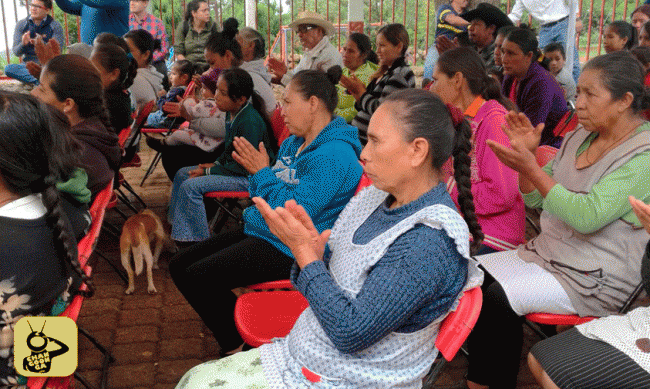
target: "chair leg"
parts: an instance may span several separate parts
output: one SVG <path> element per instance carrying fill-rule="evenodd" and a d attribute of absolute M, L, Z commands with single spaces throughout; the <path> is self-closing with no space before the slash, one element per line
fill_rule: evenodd
<path fill-rule="evenodd" d="M 125 180 L 122 182 L 122 186 L 128 191 L 135 197 L 137 201 L 141 203 L 144 209 L 145 208 L 146 210 L 147 206 L 146 203 L 143 201 L 141 197 L 137 195 L 132 186 Z"/>
<path fill-rule="evenodd" d="M 138 211 L 133 205 L 126 195 L 122 192 L 121 188 L 117 188 L 117 196 L 119 200 L 123 203 L 137 215 Z"/>
<path fill-rule="evenodd" d="M 152 161 L 143 178 L 140 185 L 141 187 L 143 186 L 145 181 L 153 172 L 162 158 L 162 156 L 161 152 L 157 152 L 157 153 Z"/>
<path fill-rule="evenodd" d="M 95 252 L 109 264 L 118 275 L 124 282 L 126 284 L 128 284 L 128 278 L 124 271 L 118 267 L 108 258 L 100 251 L 99 250 L 95 250 Z"/>
<path fill-rule="evenodd" d="M 439 374 L 442 369 L 446 364 L 447 361 L 441 356 L 439 356 L 432 366 L 430 371 L 423 380 L 423 389 L 435 388 L 433 387 Z"/>
<path fill-rule="evenodd" d="M 104 358 L 102 364 L 102 373 L 100 383 L 100 389 L 106 388 L 108 375 L 108 365 L 116 360 L 115 359 L 108 350 L 83 328 L 79 328 L 79 332 L 84 336 L 103 354 Z M 92 386 L 88 386 L 84 379 L 79 377 L 75 373 L 75 377 L 81 381 L 87 388 L 92 388 Z"/>

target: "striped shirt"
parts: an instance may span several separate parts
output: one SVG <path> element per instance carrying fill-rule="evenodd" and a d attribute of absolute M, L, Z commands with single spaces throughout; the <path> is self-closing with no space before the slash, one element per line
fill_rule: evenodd
<path fill-rule="evenodd" d="M 367 143 L 367 134 L 368 124 L 372 115 L 379 106 L 389 94 L 397 90 L 415 87 L 415 75 L 405 61 L 404 57 L 397 58 L 387 72 L 378 80 L 374 79 L 368 85 L 366 92 L 361 96 L 360 100 L 356 102 L 355 107 L 358 112 L 357 116 L 352 120 L 352 125 L 357 127 L 359 131 L 359 138 L 362 144 Z"/>

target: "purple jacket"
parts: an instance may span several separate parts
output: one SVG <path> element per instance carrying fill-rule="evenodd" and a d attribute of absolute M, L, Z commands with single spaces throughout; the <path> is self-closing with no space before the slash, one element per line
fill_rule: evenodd
<path fill-rule="evenodd" d="M 520 111 L 526 115 L 534 126 L 540 123 L 546 123 L 541 138 L 541 144 L 559 147 L 562 139 L 553 137 L 553 130 L 568 109 L 563 90 L 552 75 L 535 61 L 530 66 L 526 75 L 520 82 L 515 102 Z M 510 90 L 515 78 L 507 74 L 504 78 L 502 89 L 505 96 L 510 96 Z"/>

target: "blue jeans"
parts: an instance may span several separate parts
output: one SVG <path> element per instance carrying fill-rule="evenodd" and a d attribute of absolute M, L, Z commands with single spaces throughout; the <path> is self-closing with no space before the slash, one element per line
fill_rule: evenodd
<path fill-rule="evenodd" d="M 247 191 L 249 182 L 247 177 L 212 175 L 189 178 L 189 172 L 198 166 L 189 166 L 181 169 L 177 172 L 174 178 L 168 214 L 168 220 L 172 225 L 171 238 L 178 241 L 191 242 L 206 240 L 211 236 L 208 227 L 208 222 L 203 197 L 205 193 L 213 191 Z"/>
<path fill-rule="evenodd" d="M 39 80 L 30 74 L 26 67 L 25 63 L 20 63 L 18 64 L 10 64 L 6 65 L 4 71 L 7 76 L 18 80 L 24 83 L 33 84 L 39 85 Z"/>
<path fill-rule="evenodd" d="M 564 44 L 566 51 L 567 43 L 567 35 L 569 22 L 569 18 L 567 18 L 549 27 L 541 26 L 539 34 L 539 49 L 543 50 L 548 44 L 558 42 Z M 574 47 L 573 77 L 577 85 L 577 83 L 580 72 L 580 65 L 577 47 Z"/>
<path fill-rule="evenodd" d="M 423 78 L 425 79 L 432 80 L 432 75 L 436 64 L 439 57 L 435 43 L 429 47 L 429 49 L 425 60 Z"/>

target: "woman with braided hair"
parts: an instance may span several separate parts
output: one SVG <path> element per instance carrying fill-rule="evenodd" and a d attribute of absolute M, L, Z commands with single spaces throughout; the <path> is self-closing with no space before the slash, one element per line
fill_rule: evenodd
<path fill-rule="evenodd" d="M 485 254 L 497 251 L 510 250 L 525 242 L 525 211 L 522 197 L 519 191 L 517 173 L 499 161 L 486 143 L 488 139 L 508 147 L 510 143 L 502 128 L 505 123 L 506 107 L 513 109 L 513 104 L 503 97 L 498 82 L 488 75 L 484 63 L 475 49 L 463 47 L 444 52 L 440 57 L 434 69 L 433 80 L 430 90 L 441 98 L 444 102 L 458 107 L 470 121 L 472 129 L 471 173 L 472 191 L 476 204 L 476 213 L 485 235 L 482 247 L 477 254 Z M 453 199 L 457 202 L 458 193 L 455 180 L 450 176 L 447 181 L 447 188 Z"/>
<path fill-rule="evenodd" d="M 461 112 L 427 91 L 411 89 L 391 93 L 376 110 L 369 123 L 368 142 L 361 155 L 365 171 L 374 183 L 352 199 L 340 215 L 332 230 L 318 231 L 302 206 L 291 200 L 273 210 L 261 197 L 252 198 L 270 229 L 290 249 L 296 260 L 291 271 L 291 281 L 308 301 L 309 306 L 301 315 L 288 335 L 256 349 L 195 367 L 182 378 L 177 388 L 207 388 L 217 381 L 225 388 L 255 387 L 282 388 L 340 387 L 353 388 L 419 388 L 437 353 L 434 343 L 440 324 L 462 292 L 481 284 L 482 273 L 470 256 L 469 234 L 474 236 L 473 249 L 479 246 L 482 235 L 473 207 L 470 176 L 471 129 Z M 442 181 L 442 166 L 453 154 L 459 201 L 465 220 L 458 212 Z"/>
<path fill-rule="evenodd" d="M 100 191 L 113 179 L 114 173 L 119 167 L 122 154 L 116 134 L 110 123 L 108 113 L 105 107 L 104 95 L 102 82 L 99 72 L 89 60 L 77 55 L 60 55 L 50 60 L 43 69 L 40 78 L 40 85 L 32 91 L 32 95 L 63 112 L 70 122 L 72 134 L 82 145 L 81 163 L 88 176 L 88 188 L 92 193 L 93 198 Z"/>
<path fill-rule="evenodd" d="M 76 242 L 69 222 L 62 205 L 58 183 L 66 181 L 77 172 L 79 147 L 70 135 L 68 121 L 62 113 L 40 102 L 31 96 L 0 91 L 0 232 L 0 312 L 0 387 L 13 387 L 24 383 L 24 377 L 18 376 L 13 368 L 13 327 L 22 316 L 57 315 L 62 311 L 74 291 L 78 290 L 81 278 L 88 286 L 87 295 L 91 295 L 94 289 L 91 281 L 81 270 L 77 257 Z"/>

